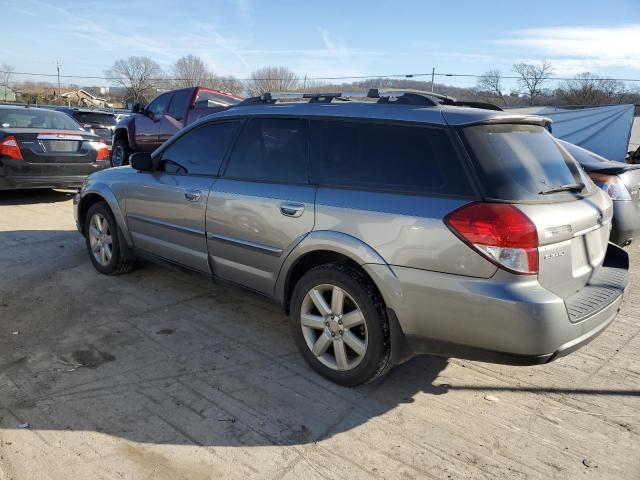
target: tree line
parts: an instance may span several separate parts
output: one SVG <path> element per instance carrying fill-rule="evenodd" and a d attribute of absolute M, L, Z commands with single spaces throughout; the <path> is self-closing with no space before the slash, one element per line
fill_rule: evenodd
<path fill-rule="evenodd" d="M 283 66 L 267 66 L 253 71 L 245 81 L 232 76 L 216 74 L 199 56 L 187 55 L 180 58 L 166 70 L 151 58 L 142 56 L 133 56 L 118 60 L 104 72 L 110 83 L 120 87 L 120 96 L 111 100 L 147 103 L 164 90 L 196 86 L 212 88 L 239 95 L 255 96 L 267 92 L 298 91 L 318 91 L 323 92 L 364 90 L 370 88 L 407 88 L 431 91 L 449 95 L 461 100 L 486 101 L 503 106 L 544 105 L 597 105 L 623 103 L 640 103 L 640 92 L 639 88 L 631 89 L 624 82 L 608 79 L 589 72 L 582 72 L 552 88 L 553 65 L 547 61 L 536 63 L 515 63 L 507 75 L 496 69 L 489 70 L 479 77 L 474 87 L 457 87 L 412 79 L 375 78 L 345 83 L 333 83 L 310 80 Z M 44 99 L 56 104 L 57 96 L 55 86 L 44 82 L 24 82 L 15 86 L 29 96 L 44 88 Z M 13 67 L 2 64 L 0 75 L 0 94 L 9 87 L 13 74 Z M 516 87 L 507 91 L 505 85 L 507 79 L 515 79 Z"/>

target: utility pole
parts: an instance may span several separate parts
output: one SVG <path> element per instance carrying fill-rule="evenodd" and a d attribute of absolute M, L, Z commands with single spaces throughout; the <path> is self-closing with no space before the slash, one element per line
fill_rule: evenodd
<path fill-rule="evenodd" d="M 61 94 L 60 77 L 60 69 L 62 68 L 63 64 L 62 64 L 58 61 L 56 61 L 57 72 L 58 88 L 58 96 L 59 98 Z"/>
<path fill-rule="evenodd" d="M 431 92 L 434 92 L 434 85 L 435 71 L 435 67 L 432 67 L 431 87 Z"/>
<path fill-rule="evenodd" d="M 308 74 L 305 74 L 303 82 L 303 89 L 302 89 L 304 93 L 306 91 L 307 75 Z"/>

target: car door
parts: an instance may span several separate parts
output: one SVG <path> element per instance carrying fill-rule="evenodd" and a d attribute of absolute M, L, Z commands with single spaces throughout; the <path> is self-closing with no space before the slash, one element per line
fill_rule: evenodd
<path fill-rule="evenodd" d="M 135 122 L 135 135 L 137 150 L 140 151 L 150 152 L 156 149 L 160 145 L 159 136 L 160 123 L 164 115 L 167 111 L 174 92 L 167 92 L 154 99 L 146 108 L 144 113 L 136 115 Z"/>
<path fill-rule="evenodd" d="M 187 109 L 192 107 L 192 103 L 194 91 L 193 87 L 175 91 L 167 110 L 162 116 L 159 126 L 158 142 L 163 143 L 185 126 L 186 117 L 187 113 Z"/>
<path fill-rule="evenodd" d="M 162 151 L 153 172 L 138 172 L 137 178 L 128 188 L 125 200 L 127 224 L 136 248 L 165 259 L 199 271 L 210 273 L 205 232 L 205 216 L 209 191 L 217 176 L 223 157 L 239 126 L 239 122 L 232 121 L 204 125 L 189 131 L 177 138 Z"/>
<path fill-rule="evenodd" d="M 276 278 L 284 258 L 313 228 L 315 216 L 314 205 L 316 187 L 308 183 L 307 161 L 308 151 L 308 125 L 305 119 L 263 118 L 251 118 L 245 125 L 226 164 L 224 174 L 212 187 L 207 210 L 207 239 L 210 259 L 215 275 L 269 295 L 273 293 Z"/>

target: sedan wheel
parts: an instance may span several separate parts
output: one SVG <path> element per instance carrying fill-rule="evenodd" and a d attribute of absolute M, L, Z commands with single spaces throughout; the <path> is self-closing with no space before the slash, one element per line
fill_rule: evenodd
<path fill-rule="evenodd" d="M 322 284 L 311 289 L 305 296 L 301 306 L 300 321 L 305 342 L 312 353 L 322 364 L 333 370 L 344 371 L 352 370 L 360 364 L 367 352 L 368 340 L 368 334 L 363 312 L 352 297 L 344 290 L 336 285 Z"/>
<path fill-rule="evenodd" d="M 108 265 L 113 255 L 113 240 L 111 228 L 106 218 L 101 213 L 95 213 L 91 218 L 89 226 L 89 242 L 92 253 L 96 261 L 103 267 Z"/>

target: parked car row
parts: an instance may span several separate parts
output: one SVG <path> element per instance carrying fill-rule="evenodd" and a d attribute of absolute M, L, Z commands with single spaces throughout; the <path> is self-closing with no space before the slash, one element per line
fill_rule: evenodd
<path fill-rule="evenodd" d="M 622 302 L 629 266 L 627 252 L 608 242 L 614 216 L 612 197 L 624 187 L 634 203 L 634 171 L 590 170 L 600 189 L 575 159 L 586 154 L 558 141 L 545 130 L 546 118 L 462 106 L 453 100 L 427 93 L 370 91 L 367 95 L 311 94 L 297 98 L 269 95 L 248 99 L 209 115 L 195 114 L 197 91 L 160 100 L 132 118 L 136 130 L 146 121 L 146 136 L 126 135 L 130 167 L 113 168 L 91 175 L 74 199 L 76 221 L 94 267 L 104 275 L 131 272 L 139 257 L 172 263 L 237 284 L 274 299 L 290 316 L 292 335 L 302 356 L 315 371 L 340 385 L 357 385 L 383 376 L 391 367 L 421 353 L 513 364 L 547 363 L 590 342 L 612 322 Z M 157 148 L 163 126 L 180 117 L 186 126 Z M 170 116 L 172 103 L 180 98 L 184 111 Z"/>

